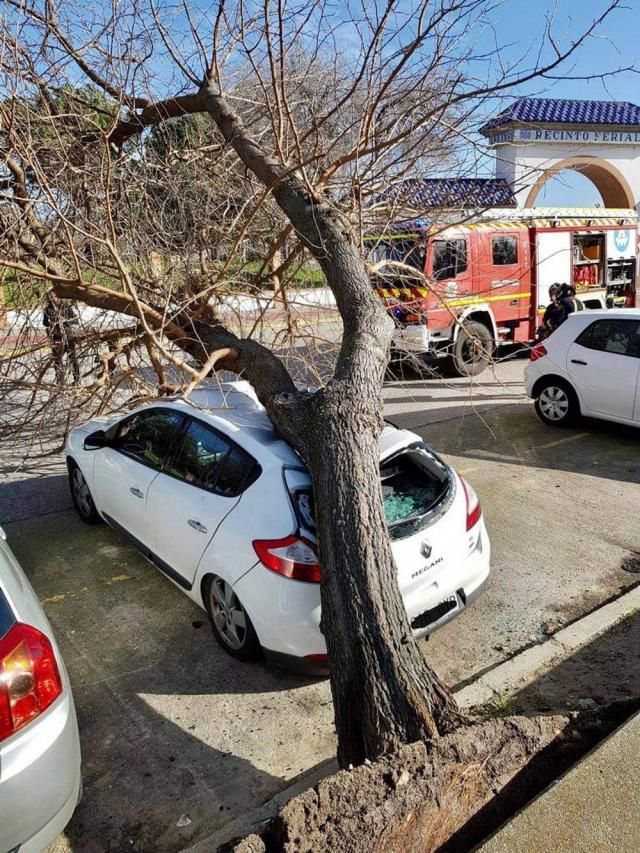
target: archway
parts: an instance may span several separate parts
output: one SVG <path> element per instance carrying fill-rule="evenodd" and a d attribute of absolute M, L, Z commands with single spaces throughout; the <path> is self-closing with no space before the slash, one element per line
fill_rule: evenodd
<path fill-rule="evenodd" d="M 591 181 L 600 193 L 605 207 L 622 208 L 635 208 L 635 202 L 632 190 L 623 174 L 607 160 L 586 156 L 574 156 L 557 161 L 551 166 L 544 169 L 529 192 L 524 207 L 533 207 L 537 197 L 545 183 L 562 171 L 571 170 L 579 172 Z"/>

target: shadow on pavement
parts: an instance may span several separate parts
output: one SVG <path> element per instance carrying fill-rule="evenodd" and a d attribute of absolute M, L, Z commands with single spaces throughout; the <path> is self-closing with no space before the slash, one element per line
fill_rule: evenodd
<path fill-rule="evenodd" d="M 595 711 L 585 716 L 583 725 L 554 741 L 525 765 L 500 792 L 499 796 L 488 802 L 441 848 L 442 853 L 456 853 L 472 849 L 558 778 L 637 710 L 640 699 L 640 611 L 634 610 L 601 636 L 539 677 L 536 681 L 508 699 L 499 709 L 500 715 L 522 714 L 533 717 L 547 713 L 564 715 L 571 711 Z M 593 848 L 580 846 L 575 849 L 612 849 L 598 844 L 594 837 Z M 580 817 L 569 810 L 565 815 L 569 822 Z M 520 850 L 529 849 L 525 832 Z M 556 849 L 551 838 L 547 850 Z M 598 705 L 609 706 L 603 711 L 598 713 Z M 571 849 L 561 844 L 557 849 Z"/>
<path fill-rule="evenodd" d="M 439 453 L 477 460 L 501 462 L 512 465 L 564 471 L 625 482 L 640 483 L 640 429 L 593 419 L 580 419 L 573 428 L 559 429 L 549 427 L 538 420 L 530 404 L 501 404 L 498 399 L 499 410 L 476 413 L 470 404 L 462 416 L 454 414 L 450 419 L 443 418 L 447 424 L 439 427 L 437 414 L 447 415 L 447 408 L 428 407 L 429 422 L 418 423 L 422 412 L 415 410 L 394 414 L 390 417 L 398 426 L 420 431 Z"/>
<path fill-rule="evenodd" d="M 8 479 L 0 483 L 0 523 L 7 523 L 68 509 L 73 505 L 69 489 L 66 472 L 46 476 L 28 477 L 24 479 Z M 4 473 L 0 471 L 0 477 Z"/>
<path fill-rule="evenodd" d="M 612 627 L 608 631 L 544 674 L 509 700 L 509 713 L 526 713 L 551 712 L 564 713 L 568 710 L 584 710 L 596 706 L 638 697 L 640 693 L 640 611 L 633 610 L 620 622 Z"/>

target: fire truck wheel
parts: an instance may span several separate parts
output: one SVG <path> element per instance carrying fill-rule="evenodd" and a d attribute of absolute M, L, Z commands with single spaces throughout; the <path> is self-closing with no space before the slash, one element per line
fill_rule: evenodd
<path fill-rule="evenodd" d="M 494 344 L 492 334 L 484 324 L 474 321 L 468 321 L 463 323 L 453 347 L 450 363 L 451 372 L 459 376 L 472 376 L 481 373 L 489 363 L 493 350 Z"/>

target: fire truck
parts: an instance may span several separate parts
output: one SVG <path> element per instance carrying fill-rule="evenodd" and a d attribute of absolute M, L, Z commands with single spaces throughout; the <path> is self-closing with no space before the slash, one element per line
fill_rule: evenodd
<path fill-rule="evenodd" d="M 585 308 L 635 306 L 638 247 L 638 215 L 634 209 L 592 208 L 536 208 L 489 210 L 465 224 L 436 224 L 425 220 L 397 223 L 380 235 L 366 238 L 372 271 L 372 283 L 396 323 L 392 348 L 395 355 L 430 365 L 444 358 L 451 373 L 458 375 L 477 375 L 486 367 L 499 344 L 533 342 L 549 298 L 550 284 L 572 283 Z"/>

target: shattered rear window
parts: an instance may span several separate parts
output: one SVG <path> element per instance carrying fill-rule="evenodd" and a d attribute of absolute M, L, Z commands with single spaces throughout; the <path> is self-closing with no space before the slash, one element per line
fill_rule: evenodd
<path fill-rule="evenodd" d="M 448 470 L 426 447 L 415 445 L 381 464 L 380 473 L 384 509 L 386 522 L 390 527 L 399 523 L 418 518 L 430 512 L 444 495 L 449 481 Z"/>
<path fill-rule="evenodd" d="M 392 539 L 397 539 L 414 533 L 430 522 L 426 517 L 442 502 L 448 493 L 451 480 L 450 470 L 423 442 L 415 442 L 381 463 L 380 473 L 385 519 Z M 312 491 L 308 486 L 300 489 L 290 488 L 290 494 L 298 522 L 301 527 L 312 533 L 316 531 L 314 500 Z"/>

